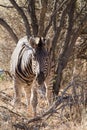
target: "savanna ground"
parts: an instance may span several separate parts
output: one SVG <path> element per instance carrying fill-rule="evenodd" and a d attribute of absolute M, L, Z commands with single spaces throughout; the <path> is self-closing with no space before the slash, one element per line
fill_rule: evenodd
<path fill-rule="evenodd" d="M 14 93 L 13 88 L 13 83 L 11 79 L 7 77 L 6 79 L 4 76 L 0 78 L 0 130 L 13 130 L 17 129 L 18 130 L 22 129 L 27 130 L 71 130 L 87 130 L 87 117 L 86 102 L 85 100 L 86 96 L 85 94 L 86 90 L 81 89 L 80 87 L 82 87 L 83 83 L 87 85 L 87 81 L 80 81 L 80 85 L 79 83 L 79 79 L 73 79 L 67 87 L 66 85 L 66 88 L 60 90 L 60 93 L 57 100 L 55 104 L 50 108 L 47 107 L 47 103 L 45 97 L 43 98 L 39 97 L 39 101 L 40 101 L 37 108 L 38 110 L 38 117 L 34 118 L 31 115 L 31 110 L 30 112 L 29 110 L 30 114 L 27 116 L 25 100 L 24 95 L 24 93 L 23 92 L 22 103 L 21 108 L 17 108 L 17 109 L 12 105 L 13 93 Z M 84 90 L 85 92 L 83 92 Z M 84 97 L 83 95 L 84 93 Z"/>

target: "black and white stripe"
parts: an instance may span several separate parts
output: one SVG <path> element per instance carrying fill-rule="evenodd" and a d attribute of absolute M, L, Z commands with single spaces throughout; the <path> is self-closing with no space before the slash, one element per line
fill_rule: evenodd
<path fill-rule="evenodd" d="M 35 37 L 30 37 L 28 40 L 27 37 L 23 37 L 25 38 L 20 39 L 12 55 L 11 62 L 11 72 L 14 78 L 14 82 L 15 94 L 16 94 L 15 99 L 16 97 L 15 101 L 20 100 L 20 95 L 21 83 L 26 84 L 27 88 L 27 96 L 30 91 L 31 92 L 33 93 L 31 97 L 32 97 L 32 103 L 31 103 L 35 113 L 36 106 L 36 102 L 37 96 L 35 100 L 35 98 L 37 89 L 38 89 L 36 84 L 38 84 L 40 86 L 44 86 L 46 78 L 47 78 L 50 72 L 50 58 L 48 49 L 46 44 L 47 42 L 43 38 Z M 27 100 L 29 100 L 28 97 L 27 98 Z M 35 80 L 36 78 L 36 82 Z M 33 83 L 34 81 L 34 85 Z M 33 89 L 32 87 L 33 85 Z M 32 88 L 32 92 L 31 90 Z M 35 92 L 35 96 L 34 94 Z"/>

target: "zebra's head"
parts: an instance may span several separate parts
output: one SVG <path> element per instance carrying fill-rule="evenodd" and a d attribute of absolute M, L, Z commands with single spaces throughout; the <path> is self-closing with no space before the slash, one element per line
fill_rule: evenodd
<path fill-rule="evenodd" d="M 49 70 L 49 55 L 50 47 L 50 43 L 49 39 L 46 39 L 39 37 L 32 38 L 32 36 L 29 40 L 29 42 L 33 49 L 32 60 L 32 69 L 33 71 L 36 75 L 36 77 L 38 84 L 41 84 L 39 85 L 43 84 L 43 83 L 45 80 Z"/>

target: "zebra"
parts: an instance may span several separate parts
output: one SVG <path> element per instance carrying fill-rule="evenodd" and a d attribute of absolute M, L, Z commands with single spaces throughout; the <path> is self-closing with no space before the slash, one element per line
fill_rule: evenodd
<path fill-rule="evenodd" d="M 14 104 L 18 104 L 17 105 L 21 102 L 22 92 L 22 87 L 24 88 L 26 96 L 27 103 L 27 107 L 29 110 L 29 105 L 33 106 L 32 107 L 32 111 L 35 117 L 37 115 L 37 111 L 36 108 L 38 103 L 37 94 L 38 89 L 45 88 L 46 88 L 46 95 L 48 99 L 49 104 L 51 103 L 50 96 L 52 92 L 49 86 L 52 86 L 50 85 L 52 78 L 50 78 L 53 72 L 53 66 L 52 68 L 51 66 L 50 53 L 51 44 L 49 40 L 50 39 L 45 39 L 41 37 L 38 37 L 30 36 L 28 39 L 26 35 L 18 41 L 17 45 L 14 50 L 11 57 L 11 74 L 13 78 L 14 84 Z M 48 83 L 48 85 L 47 85 L 45 81 L 49 82 Z M 50 69 L 51 67 L 52 69 Z"/>

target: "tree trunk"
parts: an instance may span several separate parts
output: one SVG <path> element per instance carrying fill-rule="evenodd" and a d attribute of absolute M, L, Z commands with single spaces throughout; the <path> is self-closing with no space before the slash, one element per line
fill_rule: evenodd
<path fill-rule="evenodd" d="M 31 18 L 31 24 L 34 36 L 36 36 L 38 33 L 38 21 L 36 16 L 35 7 L 35 0 L 27 0 L 29 1 L 28 4 L 28 11 Z"/>

